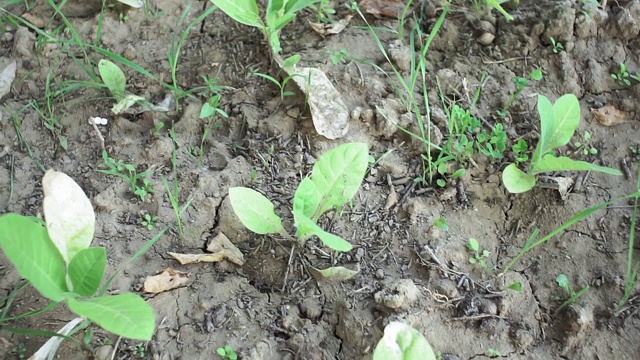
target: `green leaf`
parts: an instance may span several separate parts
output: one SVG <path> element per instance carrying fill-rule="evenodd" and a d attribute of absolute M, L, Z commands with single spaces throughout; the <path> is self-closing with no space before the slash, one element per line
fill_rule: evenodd
<path fill-rule="evenodd" d="M 296 228 L 303 227 L 307 229 L 317 236 L 327 246 L 337 251 L 346 252 L 351 250 L 352 246 L 350 243 L 338 236 L 325 231 L 308 217 L 298 211 L 293 211 L 294 219 Z"/>
<path fill-rule="evenodd" d="M 207 102 L 202 105 L 201 110 L 199 116 L 200 119 L 206 118 L 212 116 L 215 112 L 215 108 L 214 108 Z"/>
<path fill-rule="evenodd" d="M 234 211 L 245 227 L 258 234 L 282 233 L 284 230 L 281 223 L 281 219 L 275 214 L 273 203 L 261 194 L 255 190 L 243 187 L 235 187 L 229 189 L 229 196 L 232 207 Z"/>
<path fill-rule="evenodd" d="M 300 10 L 302 9 L 310 6 L 321 1 L 322 0 L 290 0 L 286 2 L 285 7 L 285 13 L 295 13 Z"/>
<path fill-rule="evenodd" d="M 95 215 L 92 204 L 78 184 L 67 175 L 50 169 L 45 174 L 42 181 L 44 194 L 43 209 L 50 239 L 57 248 L 67 264 L 80 251 L 88 247 L 93 239 L 95 224 Z"/>
<path fill-rule="evenodd" d="M 373 354 L 373 360 L 410 360 L 414 359 L 427 360 L 436 360 L 436 356 L 428 341 L 417 330 L 410 326 L 400 322 L 391 322 L 385 327 L 383 336 L 375 347 Z"/>
<path fill-rule="evenodd" d="M 95 322 L 104 329 L 117 335 L 132 339 L 143 340 L 151 340 L 155 329 L 155 316 L 152 307 L 139 296 L 132 293 L 125 293 L 117 295 L 96 297 L 80 301 L 72 297 L 67 298 L 67 304 L 70 310 L 78 315 L 85 317 Z"/>
<path fill-rule="evenodd" d="M 530 74 L 530 78 L 534 80 L 539 81 L 542 79 L 542 69 L 539 67 L 538 67 Z"/>
<path fill-rule="evenodd" d="M 522 286 L 520 282 L 514 282 L 505 287 L 505 289 L 513 290 L 514 291 L 521 292 L 522 290 Z"/>
<path fill-rule="evenodd" d="M 311 218 L 315 222 L 323 213 L 332 208 L 342 206 L 354 196 L 360 187 L 366 171 L 368 163 L 368 146 L 364 143 L 347 143 L 339 146 L 333 149 L 328 151 L 320 157 L 314 165 L 311 178 L 315 185 L 320 199 L 318 207 Z"/>
<path fill-rule="evenodd" d="M 213 4 L 220 8 L 226 14 L 236 21 L 248 26 L 257 27 L 264 31 L 265 26 L 260 18 L 257 4 L 255 0 L 211 0 Z"/>
<path fill-rule="evenodd" d="M 556 171 L 576 171 L 580 170 L 601 172 L 613 175 L 622 175 L 620 171 L 616 169 L 601 166 L 582 161 L 573 160 L 567 157 L 556 157 L 550 154 L 545 156 L 536 163 L 531 166 L 531 173 L 535 174 L 543 172 Z"/>
<path fill-rule="evenodd" d="M 479 244 L 476 238 L 469 238 L 468 243 L 468 248 L 470 251 L 477 252 L 479 249 Z"/>
<path fill-rule="evenodd" d="M 359 266 L 357 270 L 353 270 L 339 266 L 338 266 L 320 270 L 313 267 L 309 267 L 308 269 L 312 276 L 318 281 L 345 281 L 350 279 L 356 276 L 359 272 Z"/>
<path fill-rule="evenodd" d="M 559 98 L 553 106 L 550 101 L 542 95 L 538 95 L 538 110 L 541 120 L 541 133 L 539 142 L 532 161 L 534 163 L 555 148 L 566 145 L 570 140 L 579 124 L 580 118 L 580 109 L 578 99 L 572 94 L 566 94 Z"/>
<path fill-rule="evenodd" d="M 91 296 L 96 292 L 104 275 L 106 264 L 106 252 L 104 248 L 100 247 L 91 247 L 78 252 L 70 262 L 68 268 L 68 274 L 73 286 L 72 291 L 83 296 Z"/>
<path fill-rule="evenodd" d="M 26 279 L 45 297 L 56 302 L 63 300 L 63 293 L 67 292 L 65 263 L 59 251 L 50 239 L 46 229 L 29 218 L 16 214 L 10 213 L 0 217 L 0 245 L 10 262 L 14 265 L 20 276 Z"/>
<path fill-rule="evenodd" d="M 306 177 L 302 180 L 295 193 L 293 200 L 293 211 L 303 213 L 306 217 L 311 218 L 318 207 L 319 203 L 319 197 L 318 192 L 311 178 Z M 307 227 L 302 224 L 298 224 L 296 235 L 301 241 L 308 239 L 313 233 L 312 229 Z"/>
<path fill-rule="evenodd" d="M 121 69 L 115 64 L 109 60 L 101 59 L 98 64 L 99 73 L 104 83 L 107 87 L 117 102 L 121 100 L 125 97 L 124 96 L 126 84 L 126 79 L 125 75 Z"/>
<path fill-rule="evenodd" d="M 507 166 L 503 171 L 502 176 L 503 183 L 506 189 L 511 193 L 520 193 L 528 191 L 534 187 L 536 182 L 535 176 L 525 173 L 512 163 Z"/>
<path fill-rule="evenodd" d="M 562 274 L 559 274 L 556 279 L 557 284 L 562 288 L 565 289 L 569 288 L 569 281 L 566 275 Z"/>

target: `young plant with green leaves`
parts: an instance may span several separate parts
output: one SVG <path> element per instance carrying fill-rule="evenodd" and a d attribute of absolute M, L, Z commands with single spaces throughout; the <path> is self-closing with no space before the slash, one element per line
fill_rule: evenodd
<path fill-rule="evenodd" d="M 550 37 L 550 39 L 552 46 L 552 51 L 556 54 L 560 53 L 560 52 L 564 51 L 564 45 L 563 47 L 562 43 L 558 42 L 552 37 Z"/>
<path fill-rule="evenodd" d="M 616 72 L 611 74 L 611 77 L 617 81 L 619 85 L 628 87 L 632 85 L 632 80 L 637 81 L 635 82 L 640 82 L 640 73 L 634 75 L 628 72 L 626 64 L 620 62 L 619 66 L 619 70 Z"/>
<path fill-rule="evenodd" d="M 577 151 L 581 152 L 584 155 L 596 155 L 599 151 L 590 144 L 591 139 L 591 135 L 588 131 L 584 131 L 583 136 L 582 135 L 583 141 L 575 141 L 573 144 Z"/>
<path fill-rule="evenodd" d="M 281 219 L 274 211 L 274 205 L 270 200 L 255 190 L 243 187 L 229 188 L 229 197 L 233 210 L 245 227 L 258 234 L 277 234 L 303 245 L 311 236 L 315 235 L 327 246 L 337 251 L 345 252 L 352 250 L 352 244 L 338 236 L 325 231 L 317 224 L 318 219 L 326 212 L 332 209 L 340 209 L 351 200 L 358 190 L 364 177 L 368 164 L 368 146 L 363 143 L 349 143 L 338 146 L 319 157 L 313 167 L 311 176 L 303 179 L 299 185 L 294 195 L 292 212 L 296 229 L 295 238 L 282 227 Z"/>
<path fill-rule="evenodd" d="M 148 177 L 154 172 L 150 170 L 141 172 L 137 172 L 135 166 L 131 164 L 125 163 L 121 160 L 115 160 L 109 156 L 106 150 L 102 151 L 103 162 L 99 165 L 107 169 L 99 169 L 95 171 L 122 178 L 122 179 L 129 183 L 129 190 L 140 198 L 143 202 L 147 195 L 155 192 L 155 191 Z"/>
<path fill-rule="evenodd" d="M 436 355 L 426 338 L 417 330 L 409 325 L 399 322 L 391 322 L 385 327 L 383 336 L 379 341 L 374 349 L 373 356 L 373 360 L 437 360 Z"/>
<path fill-rule="evenodd" d="M 238 357 L 234 350 L 232 346 L 229 345 L 225 345 L 227 346 L 217 348 L 215 352 L 219 355 L 221 359 L 226 360 L 234 360 L 238 359 Z"/>
<path fill-rule="evenodd" d="M 531 80 L 540 81 L 542 78 L 542 68 L 537 68 L 530 73 L 528 77 L 515 77 L 511 80 L 516 84 L 516 90 L 510 97 L 504 105 L 502 109 L 495 112 L 502 117 L 506 117 L 508 111 L 510 107 L 516 99 L 522 92 L 524 90 Z"/>
<path fill-rule="evenodd" d="M 478 264 L 485 270 L 490 270 L 494 268 L 486 263 L 489 258 L 490 252 L 485 249 L 480 252 L 480 246 L 478 240 L 474 238 L 469 238 L 467 246 L 468 250 L 471 252 L 471 256 L 469 259 L 469 264 Z"/>
<path fill-rule="evenodd" d="M 561 300 L 564 298 L 564 302 L 555 310 L 555 313 L 559 313 L 563 309 L 568 306 L 576 302 L 578 298 L 588 291 L 590 287 L 588 284 L 576 293 L 573 289 L 569 282 L 569 280 L 565 274 L 559 274 L 556 279 L 558 286 L 564 290 L 567 296 L 563 297 L 557 297 L 557 300 Z"/>
<path fill-rule="evenodd" d="M 577 98 L 570 93 L 561 97 L 552 105 L 548 98 L 538 94 L 538 112 L 541 120 L 540 131 L 540 137 L 528 168 L 526 172 L 521 170 L 515 163 L 509 164 L 502 173 L 502 180 L 507 190 L 512 193 L 520 193 L 528 191 L 536 185 L 536 175 L 541 173 L 555 171 L 595 171 L 615 175 L 621 175 L 620 170 L 601 166 L 582 161 L 576 161 L 564 156 L 559 157 L 555 156 L 555 149 L 568 144 L 580 122 L 580 107 Z"/>
<path fill-rule="evenodd" d="M 40 294 L 52 302 L 43 311 L 50 310 L 60 302 L 64 302 L 70 311 L 94 322 L 106 330 L 118 335 L 133 339 L 150 340 L 155 330 L 155 318 L 153 310 L 140 296 L 130 293 L 107 296 L 103 295 L 112 278 L 99 290 L 105 271 L 107 258 L 105 249 L 101 247 L 90 247 L 94 235 L 95 217 L 93 206 L 80 187 L 66 174 L 50 170 L 45 173 L 43 180 L 44 199 L 43 210 L 45 222 L 37 218 L 10 213 L 0 217 L 0 247 L 22 277 L 26 279 Z"/>
<path fill-rule="evenodd" d="M 116 101 L 116 103 L 111 109 L 114 114 L 120 114 L 124 112 L 136 103 L 146 101 L 144 98 L 133 94 L 126 94 L 126 76 L 119 66 L 108 60 L 103 59 L 99 61 L 98 66 L 99 73 L 104 83 Z"/>

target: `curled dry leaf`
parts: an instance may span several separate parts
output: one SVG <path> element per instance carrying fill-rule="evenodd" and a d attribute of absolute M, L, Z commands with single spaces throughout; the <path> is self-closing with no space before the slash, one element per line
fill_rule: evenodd
<path fill-rule="evenodd" d="M 244 263 L 244 259 L 243 255 L 240 251 L 223 233 L 220 233 L 212 239 L 207 248 L 210 253 L 202 254 L 180 254 L 171 252 L 167 253 L 177 260 L 183 265 L 192 263 L 205 262 L 218 262 L 226 259 L 241 267 Z"/>
<path fill-rule="evenodd" d="M 608 104 L 600 108 L 591 108 L 590 111 L 591 113 L 600 124 L 606 126 L 615 126 L 625 122 L 631 121 L 630 117 L 623 111 L 618 109 L 614 105 Z"/>
<path fill-rule="evenodd" d="M 338 34 L 346 28 L 350 21 L 353 16 L 349 15 L 346 17 L 336 22 L 330 23 L 319 23 L 308 21 L 312 29 L 323 37 L 329 35 Z"/>
<path fill-rule="evenodd" d="M 244 258 L 242 253 L 228 238 L 224 233 L 221 232 L 212 239 L 207 247 L 207 251 L 214 253 L 222 253 L 226 259 L 240 266 L 244 265 Z"/>
<path fill-rule="evenodd" d="M 344 267 L 340 266 L 332 267 L 325 269 L 317 269 L 313 267 L 308 267 L 309 273 L 318 281 L 344 281 L 348 280 L 352 278 L 358 274 L 360 270 L 359 264 L 356 264 L 354 270 Z"/>
<path fill-rule="evenodd" d="M 398 203 L 398 196 L 396 191 L 395 190 L 394 186 L 390 186 L 390 192 L 387 198 L 384 208 L 384 210 L 389 210 Z"/>
<path fill-rule="evenodd" d="M 148 276 L 144 283 L 144 292 L 154 294 L 174 289 L 178 287 L 184 286 L 190 281 L 190 274 L 172 269 L 173 268 L 168 268 L 153 276 Z"/>
<path fill-rule="evenodd" d="M 404 9 L 406 5 L 403 1 L 397 0 L 362 0 L 359 4 L 360 9 L 363 9 L 365 13 L 371 14 L 377 18 L 385 17 L 396 18 L 396 19 L 402 16 Z M 407 10 L 407 15 L 409 12 Z"/>

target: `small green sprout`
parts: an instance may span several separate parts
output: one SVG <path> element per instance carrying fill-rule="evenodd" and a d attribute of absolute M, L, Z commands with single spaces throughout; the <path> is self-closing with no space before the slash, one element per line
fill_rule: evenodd
<path fill-rule="evenodd" d="M 520 163 L 525 162 L 527 161 L 529 157 L 526 153 L 528 149 L 528 145 L 524 139 L 519 139 L 518 142 L 512 145 L 512 150 L 514 153 L 516 164 Z"/>
<path fill-rule="evenodd" d="M 141 359 L 145 357 L 146 349 L 146 345 L 143 343 L 137 343 L 132 349 L 132 351 L 133 355 Z"/>
<path fill-rule="evenodd" d="M 225 345 L 227 346 L 217 348 L 216 351 L 217 353 L 222 359 L 227 360 L 234 360 L 239 359 L 237 355 L 234 351 L 233 347 L 229 345 Z"/>
<path fill-rule="evenodd" d="M 550 37 L 550 41 L 551 41 L 553 47 L 552 50 L 555 54 L 557 54 L 564 50 L 562 43 L 558 42 L 552 37 Z"/>
<path fill-rule="evenodd" d="M 565 301 L 556 309 L 555 313 L 557 313 L 567 306 L 572 304 L 576 302 L 578 298 L 588 291 L 590 287 L 589 284 L 576 293 L 571 286 L 568 279 L 566 275 L 562 274 L 559 274 L 556 279 L 558 286 L 562 288 L 565 292 L 567 297 Z M 556 300 L 562 300 L 562 297 L 556 297 Z"/>
<path fill-rule="evenodd" d="M 516 86 L 516 90 L 507 101 L 501 110 L 496 111 L 498 115 L 502 117 L 506 117 L 507 112 L 510 107 L 515 100 L 525 88 L 531 80 L 540 81 L 543 76 L 541 68 L 536 68 L 526 77 L 516 77 L 512 79 Z"/>
<path fill-rule="evenodd" d="M 448 231 L 449 227 L 446 221 L 446 218 L 444 217 L 440 217 L 433 222 L 432 226 L 434 226 L 444 231 Z"/>
<path fill-rule="evenodd" d="M 467 246 L 468 250 L 472 252 L 472 256 L 468 259 L 470 264 L 474 264 L 478 263 L 485 270 L 490 270 L 494 268 L 486 263 L 490 255 L 490 252 L 485 249 L 480 252 L 480 248 L 478 240 L 474 238 L 469 238 Z"/>
<path fill-rule="evenodd" d="M 147 228 L 147 230 L 151 231 L 154 227 L 154 225 L 157 221 L 158 220 L 158 216 L 154 215 L 153 216 L 147 213 L 143 216 L 143 219 L 141 223 L 142 225 L 143 226 Z"/>
<path fill-rule="evenodd" d="M 502 356 L 501 352 L 497 350 L 492 348 L 488 348 L 487 351 L 487 356 L 491 358 L 502 357 Z"/>
<path fill-rule="evenodd" d="M 122 178 L 129 183 L 129 190 L 134 194 L 140 197 L 141 201 L 144 201 L 147 195 L 155 192 L 153 187 L 148 178 L 154 171 L 149 170 L 138 173 L 134 165 L 125 163 L 121 160 L 115 160 L 109 156 L 106 150 L 102 151 L 103 162 L 100 166 L 107 169 L 99 169 L 96 171 L 106 174 Z"/>
<path fill-rule="evenodd" d="M 590 154 L 595 156 L 598 152 L 598 150 L 590 145 L 589 142 L 591 138 L 590 132 L 586 131 L 585 131 L 583 135 L 583 138 L 584 142 L 577 141 L 573 143 L 577 150 L 580 150 L 585 156 Z"/>

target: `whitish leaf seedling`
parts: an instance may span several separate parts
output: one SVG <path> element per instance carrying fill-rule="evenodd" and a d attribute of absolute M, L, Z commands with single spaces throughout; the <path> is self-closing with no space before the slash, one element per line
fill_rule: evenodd
<path fill-rule="evenodd" d="M 391 322 L 385 327 L 383 336 L 375 347 L 373 354 L 373 360 L 436 360 L 436 356 L 429 343 L 422 334 L 412 327 L 406 324 L 399 322 Z"/>

